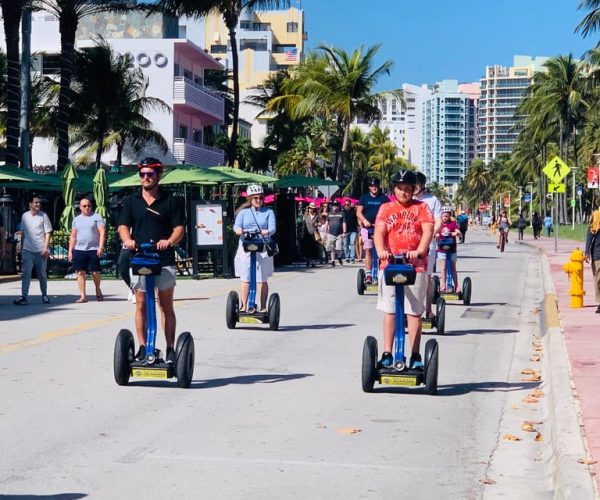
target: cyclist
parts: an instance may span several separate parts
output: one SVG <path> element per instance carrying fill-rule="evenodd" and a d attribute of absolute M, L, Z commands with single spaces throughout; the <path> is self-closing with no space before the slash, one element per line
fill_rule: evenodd
<path fill-rule="evenodd" d="M 237 210 L 233 228 L 234 232 L 241 237 L 246 232 L 260 232 L 263 238 L 270 239 L 276 231 L 276 224 L 275 215 L 272 209 L 264 206 L 264 192 L 262 186 L 257 184 L 252 184 L 247 187 L 247 200 Z M 251 259 L 250 252 L 244 252 L 242 238 L 240 238 L 238 248 L 234 259 L 235 273 L 240 279 L 241 283 L 240 290 L 240 311 L 246 311 L 250 287 L 250 265 Z M 266 249 L 256 255 L 256 281 L 259 286 L 259 297 L 260 303 L 259 312 L 267 312 L 268 286 L 268 279 L 274 271 L 274 264 L 273 257 L 269 256 Z"/>
<path fill-rule="evenodd" d="M 507 213 L 504 209 L 501 213 L 500 217 L 498 218 L 497 225 L 499 231 L 498 233 L 497 248 L 500 248 L 501 240 L 503 233 L 505 238 L 505 243 L 508 243 L 508 237 L 509 229 L 511 226 L 511 222 L 507 215 Z"/>
<path fill-rule="evenodd" d="M 433 236 L 434 218 L 427 204 L 413 198 L 416 188 L 417 180 L 414 172 L 407 169 L 400 169 L 392 180 L 394 187 L 394 200 L 381 206 L 376 219 L 374 241 L 378 253 L 380 269 L 384 270 L 393 255 L 404 253 L 417 272 L 417 278 L 414 285 L 405 287 L 404 311 L 407 316 L 407 326 L 411 344 L 410 369 L 423 368 L 420 352 L 420 342 L 422 327 L 422 317 L 425 307 L 425 297 L 427 289 L 427 260 L 428 250 Z M 394 338 L 395 322 L 395 286 L 388 286 L 382 278 L 379 283 L 377 309 L 384 312 L 383 332 L 384 336 L 384 350 L 380 363 L 381 367 L 390 367 L 393 362 L 392 350 Z"/>
<path fill-rule="evenodd" d="M 375 221 L 381 205 L 390 201 L 388 197 L 381 192 L 379 179 L 375 178 L 370 178 L 368 184 L 368 188 L 369 192 L 365 194 L 359 199 L 356 212 L 358 221 L 361 225 L 361 235 L 365 256 L 365 266 L 366 276 L 365 281 L 369 284 L 373 282 L 372 273 L 372 268 L 373 264 L 372 259 L 373 239 L 372 241 Z"/>
<path fill-rule="evenodd" d="M 440 200 L 426 189 L 427 177 L 421 172 L 416 172 L 416 189 L 414 195 L 415 199 L 425 202 L 430 209 L 434 218 L 434 234 L 436 234 L 441 224 L 442 206 Z M 436 258 L 437 246 L 433 238 L 430 247 L 428 257 L 428 264 L 427 268 L 428 280 L 426 299 L 426 318 L 434 316 L 432 309 L 433 284 L 431 280 L 434 270 Z"/>
<path fill-rule="evenodd" d="M 445 207 L 442 211 L 442 216 L 441 225 L 436 234 L 438 249 L 437 256 L 440 263 L 440 271 L 441 275 L 440 292 L 447 292 L 446 283 L 446 276 L 448 260 L 451 262 L 452 274 L 454 285 L 454 292 L 459 293 L 457 270 L 457 238 L 460 238 L 462 233 L 457 223 L 451 220 L 452 209 L 449 207 Z M 449 250 L 445 248 L 449 245 Z"/>
<path fill-rule="evenodd" d="M 140 243 L 155 242 L 162 266 L 161 276 L 155 276 L 155 287 L 158 291 L 158 299 L 166 342 L 166 362 L 173 365 L 175 358 L 174 345 L 176 326 L 176 318 L 173 305 L 174 290 L 177 275 L 174 248 L 184 235 L 185 219 L 183 204 L 169 193 L 159 189 L 158 184 L 163 171 L 163 164 L 157 159 L 149 157 L 142 160 L 138 166 L 141 189 L 125 198 L 119 221 L 118 232 L 124 247 L 134 252 Z M 131 283 L 136 296 L 135 324 L 139 347 L 136 359 L 142 361 L 145 357 L 146 310 L 145 305 L 146 280 L 144 276 L 132 276 Z"/>

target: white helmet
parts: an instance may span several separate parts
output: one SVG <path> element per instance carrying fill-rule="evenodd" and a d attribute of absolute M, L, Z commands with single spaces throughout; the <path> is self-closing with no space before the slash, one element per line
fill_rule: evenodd
<path fill-rule="evenodd" d="M 264 194 L 264 191 L 261 185 L 257 184 L 249 184 L 247 188 L 246 193 L 247 197 L 251 197 L 251 196 Z"/>
<path fill-rule="evenodd" d="M 448 205 L 447 205 L 442 208 L 442 213 L 449 212 L 447 213 L 452 213 L 452 207 Z"/>

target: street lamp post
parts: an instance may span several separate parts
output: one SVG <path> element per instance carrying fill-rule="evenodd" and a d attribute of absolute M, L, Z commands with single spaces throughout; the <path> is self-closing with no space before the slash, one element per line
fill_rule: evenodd
<path fill-rule="evenodd" d="M 530 198 L 529 207 L 530 227 L 533 227 L 532 213 L 533 213 L 532 209 L 533 205 L 533 182 L 531 182 L 527 185 L 529 185 L 529 194 Z"/>
<path fill-rule="evenodd" d="M 522 212 L 522 186 L 519 186 L 519 216 L 521 216 Z"/>
<path fill-rule="evenodd" d="M 575 196 L 576 188 L 576 174 L 577 168 L 573 167 L 572 170 L 573 175 L 572 184 L 572 199 L 571 203 L 572 211 L 572 230 L 576 229 L 575 228 L 575 216 L 576 200 Z"/>

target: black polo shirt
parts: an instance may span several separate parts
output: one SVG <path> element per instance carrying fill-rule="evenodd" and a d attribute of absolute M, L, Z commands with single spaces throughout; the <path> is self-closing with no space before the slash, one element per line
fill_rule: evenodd
<path fill-rule="evenodd" d="M 130 195 L 125 198 L 118 225 L 124 225 L 132 228 L 132 237 L 138 244 L 152 242 L 156 243 L 160 240 L 168 239 L 171 235 L 174 228 L 185 224 L 185 218 L 183 204 L 180 199 L 173 197 L 170 193 L 159 191 L 159 196 L 150 206 L 144 199 L 140 191 Z M 174 248 L 160 252 L 161 263 L 165 266 L 175 266 Z"/>

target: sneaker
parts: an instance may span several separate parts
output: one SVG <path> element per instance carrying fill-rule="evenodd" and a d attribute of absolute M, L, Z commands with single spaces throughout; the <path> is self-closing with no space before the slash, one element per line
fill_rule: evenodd
<path fill-rule="evenodd" d="M 422 356 L 418 353 L 414 353 L 411 355 L 410 362 L 410 369 L 423 369 L 424 367 L 421 357 Z"/>
<path fill-rule="evenodd" d="M 14 305 L 29 305 L 29 303 L 27 297 L 23 296 L 13 301 Z"/>
<path fill-rule="evenodd" d="M 144 361 L 146 354 L 146 350 L 144 345 L 140 345 L 137 353 L 135 357 L 136 360 L 139 361 Z"/>
<path fill-rule="evenodd" d="M 341 258 L 338 259 L 340 265 L 343 265 L 343 259 Z"/>
<path fill-rule="evenodd" d="M 350 259 L 346 259 L 346 263 L 350 263 Z"/>
<path fill-rule="evenodd" d="M 47 295 L 43 295 L 45 296 L 42 296 L 42 302 L 45 304 L 49 304 L 50 302 L 50 300 L 48 296 Z"/>
<path fill-rule="evenodd" d="M 370 275 L 366 275 L 365 282 L 367 284 L 372 284 L 372 276 Z"/>
<path fill-rule="evenodd" d="M 133 292 L 130 301 L 131 299 L 131 304 L 136 304 L 136 294 L 137 293 Z"/>
<path fill-rule="evenodd" d="M 353 258 L 351 261 L 352 264 L 355 264 L 356 262 L 355 258 L 354 260 Z"/>
<path fill-rule="evenodd" d="M 391 353 L 389 352 L 384 352 L 380 361 L 380 366 L 384 368 L 391 368 L 393 364 L 393 357 Z"/>
<path fill-rule="evenodd" d="M 261 313 L 267 313 L 268 311 L 266 307 L 262 307 L 258 309 L 258 312 Z"/>
<path fill-rule="evenodd" d="M 127 301 L 130 302 L 131 302 L 134 296 L 133 292 L 130 290 L 128 294 Z"/>
<path fill-rule="evenodd" d="M 166 363 L 169 364 L 174 364 L 175 362 L 175 352 L 173 348 L 172 347 L 168 347 L 166 353 Z"/>
<path fill-rule="evenodd" d="M 331 267 L 335 267 L 335 260 L 334 260 L 330 262 L 330 265 Z"/>

